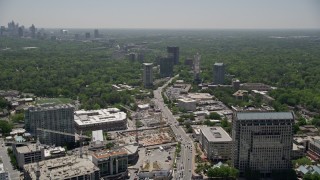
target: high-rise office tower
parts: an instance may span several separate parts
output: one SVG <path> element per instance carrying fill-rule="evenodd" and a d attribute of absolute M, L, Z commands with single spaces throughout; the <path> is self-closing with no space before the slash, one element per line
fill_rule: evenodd
<path fill-rule="evenodd" d="M 217 84 L 224 84 L 225 68 L 224 64 L 222 63 L 215 63 L 214 65 L 213 72 L 213 76 L 214 82 L 212 83 Z"/>
<path fill-rule="evenodd" d="M 99 38 L 99 33 L 98 29 L 95 29 L 94 32 L 94 38 Z"/>
<path fill-rule="evenodd" d="M 201 82 L 200 75 L 200 64 L 201 54 L 200 56 L 198 52 L 194 57 L 193 69 L 194 75 L 194 82 L 199 83 Z"/>
<path fill-rule="evenodd" d="M 174 65 L 179 64 L 179 47 L 172 47 L 168 46 L 167 49 L 168 56 L 173 58 Z"/>
<path fill-rule="evenodd" d="M 34 38 L 36 37 L 36 29 L 33 23 L 32 25 L 29 29 L 31 34 L 31 37 Z"/>
<path fill-rule="evenodd" d="M 160 58 L 159 65 L 160 63 L 160 76 L 163 77 L 171 77 L 173 74 L 173 63 L 172 58 L 168 57 L 162 57 L 164 58 Z"/>
<path fill-rule="evenodd" d="M 264 177 L 268 177 L 273 170 L 287 170 L 291 168 L 291 156 L 293 136 L 294 114 L 291 112 L 235 112 L 233 117 L 232 138 L 234 143 L 233 148 L 232 160 L 233 166 L 239 170 L 240 174 L 244 174 L 247 170 L 260 172 Z"/>
<path fill-rule="evenodd" d="M 18 28 L 18 35 L 19 37 L 23 37 L 24 33 L 24 27 L 22 26 Z"/>
<path fill-rule="evenodd" d="M 144 52 L 138 52 L 137 55 L 137 61 L 143 63 L 144 61 Z"/>
<path fill-rule="evenodd" d="M 66 145 L 67 143 L 71 143 L 75 141 L 75 137 L 61 134 L 41 131 L 37 130 L 37 128 L 41 128 L 45 129 L 74 134 L 75 133 L 74 126 L 74 107 L 70 104 L 53 105 L 49 105 L 43 104 L 44 105 L 39 105 L 31 107 L 25 112 L 25 129 L 29 132 L 34 136 L 38 137 L 42 144 L 62 146 Z"/>
<path fill-rule="evenodd" d="M 88 32 L 85 33 L 85 38 L 88 38 L 86 39 L 90 38 L 90 33 Z"/>
<path fill-rule="evenodd" d="M 153 73 L 152 69 L 153 67 L 153 63 L 143 63 L 143 83 L 145 88 L 148 88 L 153 86 Z"/>

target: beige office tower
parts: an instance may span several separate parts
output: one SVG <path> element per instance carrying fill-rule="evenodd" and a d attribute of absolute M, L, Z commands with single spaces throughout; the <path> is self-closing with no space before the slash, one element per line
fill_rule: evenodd
<path fill-rule="evenodd" d="M 145 88 L 149 88 L 153 86 L 153 73 L 152 69 L 153 67 L 153 63 L 143 63 L 143 83 Z"/>
<path fill-rule="evenodd" d="M 232 132 L 233 146 L 232 162 L 234 167 L 240 171 L 240 175 L 244 175 L 247 170 L 260 172 L 263 177 L 269 177 L 273 170 L 287 170 L 291 168 L 291 155 L 293 135 L 294 114 L 290 112 L 234 112 Z"/>

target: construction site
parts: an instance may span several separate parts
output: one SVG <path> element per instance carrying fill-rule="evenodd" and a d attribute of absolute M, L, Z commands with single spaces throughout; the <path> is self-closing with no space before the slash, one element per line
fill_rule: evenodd
<path fill-rule="evenodd" d="M 121 139 L 121 140 L 126 142 L 130 142 L 134 141 L 134 138 L 135 140 L 137 135 L 138 137 L 139 146 L 146 147 L 150 146 L 163 144 L 175 142 L 174 134 L 171 129 L 170 127 L 162 127 L 161 129 L 157 128 L 141 130 L 134 131 L 130 131 L 119 133 L 117 139 Z"/>

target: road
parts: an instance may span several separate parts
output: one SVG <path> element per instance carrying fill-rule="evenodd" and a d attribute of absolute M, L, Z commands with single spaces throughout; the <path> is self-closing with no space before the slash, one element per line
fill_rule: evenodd
<path fill-rule="evenodd" d="M 160 87 L 156 90 L 154 92 L 155 105 L 160 109 L 164 118 L 167 118 L 169 124 L 170 122 L 171 126 L 171 127 L 176 136 L 181 143 L 181 156 L 177 161 L 177 170 L 175 175 L 177 180 L 178 179 L 184 179 L 188 180 L 192 179 L 192 174 L 193 168 L 192 163 L 193 153 L 192 148 L 193 150 L 193 142 L 191 139 L 182 128 L 182 127 L 178 126 L 178 123 L 173 115 L 169 109 L 164 103 L 161 93 L 164 88 L 165 87 L 175 78 L 179 76 L 177 75 L 169 80 L 168 82 L 161 87 Z"/>
<path fill-rule="evenodd" d="M 10 159 L 7 153 L 7 148 L 9 147 L 3 146 L 4 142 L 2 138 L 0 138 L 0 158 L 2 159 L 4 166 L 5 171 L 9 172 L 9 177 L 10 175 L 11 180 L 19 180 L 20 178 L 20 172 L 18 170 L 14 170 L 11 164 Z"/>

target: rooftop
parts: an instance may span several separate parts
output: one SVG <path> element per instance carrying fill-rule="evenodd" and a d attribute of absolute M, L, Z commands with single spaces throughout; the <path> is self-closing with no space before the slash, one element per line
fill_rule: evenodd
<path fill-rule="evenodd" d="M 97 131 L 92 131 L 92 141 L 103 141 L 103 131 L 101 130 L 95 130 Z"/>
<path fill-rule="evenodd" d="M 294 117 L 292 113 L 290 112 L 237 112 L 236 114 L 237 120 L 269 120 L 273 119 L 276 120 L 280 120 L 293 119 Z"/>
<path fill-rule="evenodd" d="M 94 153 L 93 154 L 92 156 L 98 159 L 102 159 L 111 157 L 113 156 L 126 155 L 128 154 L 126 149 L 122 148 L 121 149 L 111 150 L 104 150 L 98 151 Z"/>
<path fill-rule="evenodd" d="M 65 104 L 72 103 L 73 101 L 72 99 L 66 98 L 41 98 L 36 100 L 36 104 L 54 104 L 56 105 L 61 104 Z"/>
<path fill-rule="evenodd" d="M 221 142 L 232 141 L 232 139 L 229 135 L 223 128 L 218 126 L 210 127 L 203 126 L 201 127 L 200 127 L 202 134 L 209 140 L 207 141 L 214 142 Z"/>
<path fill-rule="evenodd" d="M 189 93 L 187 96 L 192 99 L 199 100 L 212 100 L 213 96 L 208 93 Z"/>
<path fill-rule="evenodd" d="M 53 155 L 62 154 L 60 153 L 65 153 L 66 149 L 65 151 L 65 148 L 58 146 L 60 147 L 50 147 L 44 150 L 44 155 L 45 157 L 49 157 Z"/>
<path fill-rule="evenodd" d="M 64 157 L 53 159 L 43 161 L 39 162 L 41 178 L 40 176 L 40 179 L 46 180 L 53 179 L 65 179 L 82 175 L 90 174 L 100 169 L 94 165 L 89 159 L 81 158 L 80 158 L 76 156 L 67 156 L 65 157 Z M 36 163 L 32 163 L 30 164 L 24 165 L 24 171 L 30 175 L 32 179 L 36 179 L 36 170 L 37 165 Z"/>
<path fill-rule="evenodd" d="M 196 102 L 196 100 L 188 98 L 181 98 L 179 99 L 178 100 L 178 101 L 185 102 L 185 103 L 189 103 Z"/>
<path fill-rule="evenodd" d="M 89 110 L 87 111 L 83 110 L 75 111 L 74 115 L 74 119 L 75 123 L 79 125 L 79 126 L 84 125 L 86 125 L 98 123 L 103 123 L 115 121 L 121 121 L 126 119 L 126 113 L 123 112 L 116 108 L 109 108 L 107 109 L 93 110 Z"/>
<path fill-rule="evenodd" d="M 42 111 L 46 110 L 50 110 L 65 109 L 74 108 L 74 106 L 70 104 L 60 104 L 48 103 L 44 103 L 42 104 L 38 104 L 35 106 L 31 106 L 27 109 L 31 112 Z"/>
<path fill-rule="evenodd" d="M 215 63 L 214 66 L 223 66 L 225 64 L 221 63 Z"/>
<path fill-rule="evenodd" d="M 16 149 L 18 153 L 28 153 L 37 151 L 36 144 L 34 143 L 35 144 L 30 144 L 23 146 L 17 147 Z"/>

